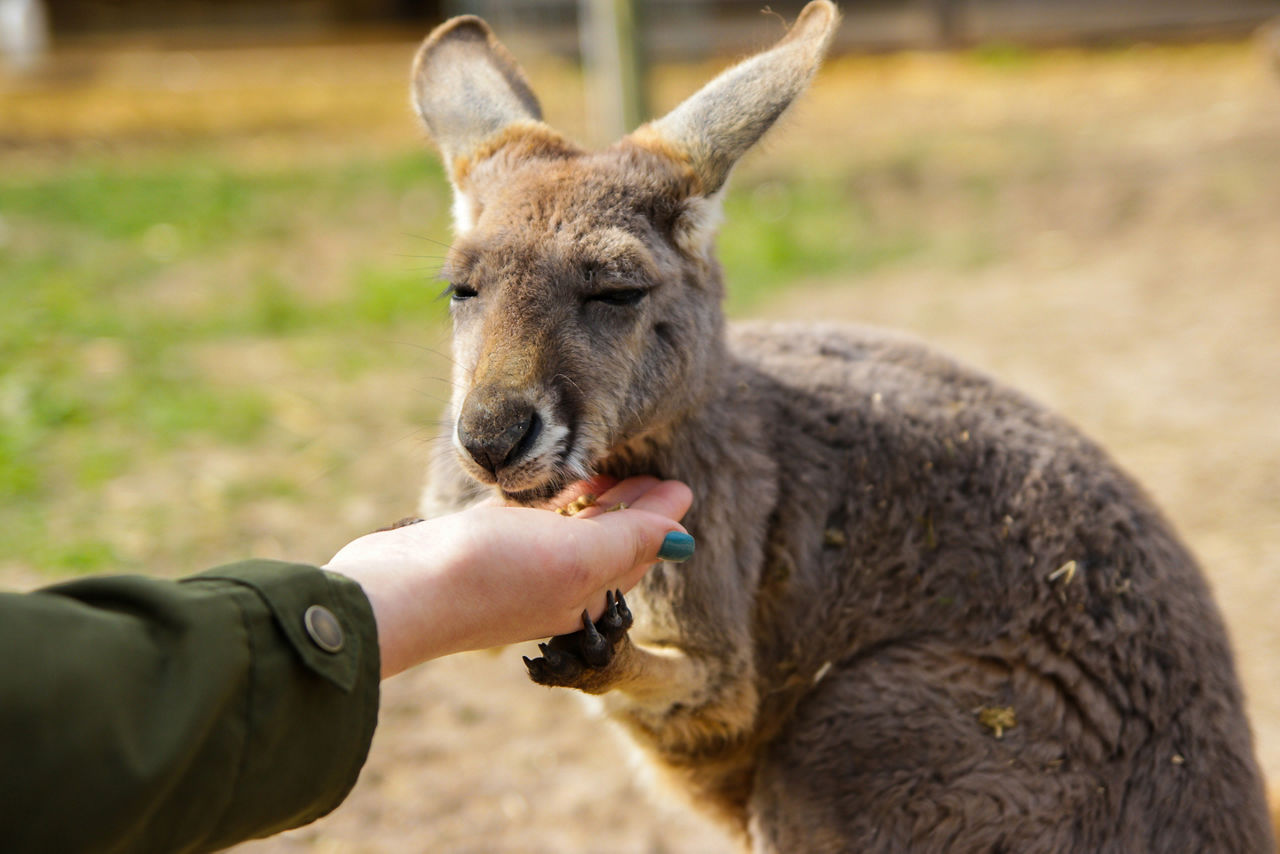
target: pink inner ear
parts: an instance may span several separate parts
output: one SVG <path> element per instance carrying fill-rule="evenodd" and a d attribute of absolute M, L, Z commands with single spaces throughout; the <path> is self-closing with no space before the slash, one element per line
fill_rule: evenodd
<path fill-rule="evenodd" d="M 487 139 L 516 122 L 541 122 L 540 106 L 519 66 L 482 20 L 473 16 L 462 16 L 445 22 L 427 37 L 414 59 L 411 86 L 414 105 L 426 128 L 447 160 L 469 155 Z"/>

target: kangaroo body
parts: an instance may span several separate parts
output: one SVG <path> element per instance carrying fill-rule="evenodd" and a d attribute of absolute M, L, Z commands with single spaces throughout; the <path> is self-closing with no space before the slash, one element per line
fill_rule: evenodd
<path fill-rule="evenodd" d="M 783 43 L 727 72 L 669 115 L 603 152 L 584 153 L 542 124 L 524 78 L 478 18 L 447 22 L 423 44 L 414 74 L 417 108 L 443 152 L 457 195 L 458 236 L 446 266 L 454 288 L 454 454 L 437 461 L 423 502 L 426 514 L 443 512 L 495 491 L 510 500 L 536 504 L 586 473 L 649 474 L 686 481 L 696 496 L 685 523 L 699 545 L 688 564 L 659 564 L 629 598 L 635 622 L 603 667 L 574 659 L 572 637 L 529 666 L 536 681 L 595 693 L 670 781 L 757 851 L 1271 851 L 1266 806 L 1225 629 L 1195 562 L 1153 505 L 1098 447 L 1044 408 L 912 340 L 866 329 L 764 325 L 726 329 L 719 306 L 724 287 L 711 248 L 721 188 L 736 157 L 766 129 L 812 75 L 836 20 L 830 3 L 811 3 Z"/>

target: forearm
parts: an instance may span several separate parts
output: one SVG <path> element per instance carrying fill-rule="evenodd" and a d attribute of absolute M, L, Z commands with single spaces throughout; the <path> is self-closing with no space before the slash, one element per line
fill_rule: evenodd
<path fill-rule="evenodd" d="M 252 561 L 179 582 L 133 577 L 88 579 L 29 594 L 0 596 L 0 646 L 6 650 L 0 716 L 7 745 L 0 773 L 0 835 L 7 850 L 205 851 L 305 823 L 335 807 L 354 783 L 376 722 L 378 649 L 369 605 L 356 585 L 311 567 Z M 321 605 L 335 615 L 342 629 L 342 649 L 326 653 L 311 640 L 302 618 L 309 605 Z"/>

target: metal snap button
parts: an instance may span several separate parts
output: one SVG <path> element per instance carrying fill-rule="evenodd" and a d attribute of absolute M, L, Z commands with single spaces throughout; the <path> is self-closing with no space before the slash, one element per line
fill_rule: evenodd
<path fill-rule="evenodd" d="M 311 640 L 322 650 L 331 653 L 337 653 L 344 647 L 344 636 L 341 625 L 335 615 L 326 607 L 319 605 L 312 605 L 304 612 L 304 625 Z"/>

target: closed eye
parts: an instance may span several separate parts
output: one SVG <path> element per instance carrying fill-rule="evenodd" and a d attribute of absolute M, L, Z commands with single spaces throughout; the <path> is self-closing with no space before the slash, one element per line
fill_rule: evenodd
<path fill-rule="evenodd" d="M 472 298 L 478 295 L 478 292 L 473 288 L 463 284 L 455 283 L 451 283 L 446 290 L 453 302 L 461 302 Z"/>
<path fill-rule="evenodd" d="M 648 291 L 640 288 L 626 288 L 624 289 L 616 289 L 599 292 L 588 296 L 587 300 L 591 302 L 598 302 L 613 306 L 628 306 L 637 304 L 647 295 Z"/>

